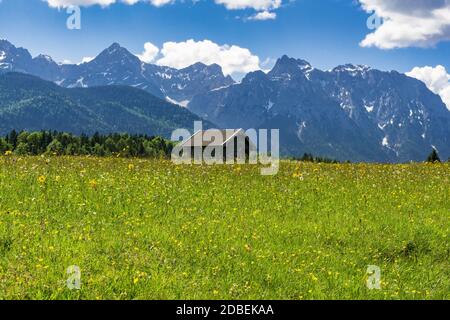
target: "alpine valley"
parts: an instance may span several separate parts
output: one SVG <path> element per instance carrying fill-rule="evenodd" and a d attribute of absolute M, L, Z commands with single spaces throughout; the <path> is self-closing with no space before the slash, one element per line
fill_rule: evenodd
<path fill-rule="evenodd" d="M 220 66 L 197 63 L 181 70 L 145 63 L 117 43 L 106 49 L 90 62 L 79 64 L 59 64 L 46 54 L 32 57 L 28 50 L 16 47 L 6 40 L 0 40 L 0 78 L 0 135 L 11 129 L 22 130 L 53 129 L 72 132 L 121 131 L 169 136 L 170 131 L 178 127 L 189 127 L 189 123 L 201 118 L 222 128 L 251 128 L 280 129 L 282 155 L 299 156 L 305 152 L 342 160 L 377 162 L 423 161 L 434 147 L 444 159 L 450 157 L 450 113 L 439 96 L 431 92 L 422 82 L 395 71 L 386 72 L 359 65 L 343 65 L 327 71 L 316 70 L 308 62 L 284 56 L 279 59 L 272 70 L 267 73 L 260 71 L 248 73 L 239 84 L 229 76 L 224 75 Z"/>

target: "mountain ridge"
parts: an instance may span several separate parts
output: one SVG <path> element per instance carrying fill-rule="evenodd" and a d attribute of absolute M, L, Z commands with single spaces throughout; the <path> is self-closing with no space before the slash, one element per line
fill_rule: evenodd
<path fill-rule="evenodd" d="M 223 127 L 233 125 L 258 128 L 280 128 L 281 142 L 284 153 L 290 155 L 300 155 L 306 152 L 343 160 L 383 162 L 399 162 L 423 160 L 432 148 L 436 148 L 445 157 L 450 157 L 450 113 L 440 97 L 429 90 L 423 82 L 394 71 L 382 71 L 362 65 L 345 64 L 328 71 L 317 70 L 304 60 L 282 56 L 276 63 L 273 69 L 267 73 L 257 71 L 247 74 L 239 84 L 195 96 L 188 107 L 194 113 Z"/>
<path fill-rule="evenodd" d="M 281 151 L 286 155 L 299 156 L 305 152 L 342 160 L 384 162 L 400 162 L 424 159 L 431 148 L 435 148 L 446 158 L 450 156 L 450 113 L 440 97 L 429 90 L 423 82 L 396 71 L 381 71 L 365 65 L 344 64 L 326 71 L 315 68 L 307 61 L 282 55 L 269 72 L 257 71 L 248 73 L 239 83 L 224 75 L 220 66 L 216 64 L 208 65 L 197 63 L 182 69 L 147 64 L 115 42 L 89 62 L 77 65 L 59 65 L 45 54 L 32 58 L 27 49 L 17 48 L 4 39 L 0 44 L 0 73 L 15 70 L 36 75 L 67 88 L 86 88 L 109 85 L 124 85 L 144 90 L 153 95 L 184 107 L 201 117 L 224 128 L 281 128 Z"/>
<path fill-rule="evenodd" d="M 180 104 L 185 105 L 192 99 L 195 94 L 232 84 L 234 80 L 229 76 L 224 75 L 221 67 L 217 64 L 207 65 L 199 62 L 185 68 L 179 69 L 151 64 L 147 64 L 116 42 L 98 54 L 95 58 L 88 62 L 77 64 L 57 64 L 50 56 L 41 54 L 33 58 L 27 49 L 16 47 L 6 40 L 0 40 L 0 56 L 4 55 L 0 62 L 0 73 L 15 71 L 31 74 L 56 83 L 61 86 L 69 88 L 98 86 L 116 84 L 131 86 L 142 89 L 160 98 L 164 98 L 173 102 L 185 102 Z"/>
<path fill-rule="evenodd" d="M 126 86 L 107 86 L 87 88 L 64 88 L 53 83 L 28 74 L 11 72 L 0 76 L 0 134 L 6 134 L 12 130 L 38 131 L 43 130 L 54 130 L 73 133 L 73 134 L 116 133 L 144 134 L 169 138 L 173 130 L 180 128 L 192 129 L 194 121 L 200 121 L 201 119 L 186 109 L 155 97 L 143 90 Z M 205 122 L 204 127 L 212 127 L 211 123 Z"/>

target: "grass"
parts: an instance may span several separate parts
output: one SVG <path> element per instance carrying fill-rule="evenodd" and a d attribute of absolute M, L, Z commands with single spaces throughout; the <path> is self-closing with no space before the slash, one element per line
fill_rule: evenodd
<path fill-rule="evenodd" d="M 261 176 L 256 166 L 176 166 L 165 160 L 63 157 L 57 158 L 18 157 L 0 157 L 0 299 L 450 299 L 450 164 L 371 165 L 361 164 L 320 165 L 283 161 L 277 176 Z M 66 268 L 75 264 L 81 268 L 81 290 L 68 290 Z M 381 268 L 381 290 L 369 290 L 366 286 L 368 264 Z"/>

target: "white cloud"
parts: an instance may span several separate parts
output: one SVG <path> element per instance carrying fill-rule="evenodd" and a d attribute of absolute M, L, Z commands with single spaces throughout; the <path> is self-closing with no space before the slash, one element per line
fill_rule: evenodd
<path fill-rule="evenodd" d="M 252 16 L 247 19 L 249 20 L 272 20 L 276 19 L 277 16 L 275 12 L 263 11 L 261 12 L 259 12 Z"/>
<path fill-rule="evenodd" d="M 225 6 L 226 9 L 231 10 L 253 9 L 259 12 L 248 19 L 251 20 L 262 20 L 275 19 L 277 14 L 268 10 L 278 9 L 282 4 L 282 0 L 213 0 L 216 4 Z M 182 2 L 186 0 L 41 0 L 48 3 L 50 7 L 57 8 L 66 8 L 70 6 L 74 6 L 87 7 L 95 5 L 99 5 L 103 7 L 107 7 L 116 3 L 124 3 L 129 5 L 133 5 L 137 3 L 148 3 L 156 7 L 160 7 L 177 2 L 178 1 Z M 192 0 L 194 3 L 200 0 Z"/>
<path fill-rule="evenodd" d="M 272 9 L 276 9 L 280 7 L 282 3 L 282 0 L 215 0 L 216 3 L 224 5 L 227 9 L 231 10 L 244 9 L 265 10 Z"/>
<path fill-rule="evenodd" d="M 364 47 L 377 47 L 383 49 L 388 49 L 409 47 L 413 46 L 418 47 L 427 47 L 432 46 L 440 42 L 450 40 L 450 0 L 359 0 L 364 10 L 371 13 L 375 12 L 379 17 L 383 18 L 384 22 L 381 26 L 372 33 L 368 34 L 364 40 L 359 44 Z"/>
<path fill-rule="evenodd" d="M 165 5 L 173 3 L 176 0 L 150 0 L 149 2 L 153 5 L 157 7 L 161 7 Z"/>
<path fill-rule="evenodd" d="M 129 5 L 133 5 L 139 2 L 146 2 L 158 7 L 171 3 L 176 0 L 44 0 L 52 7 L 58 8 L 63 7 L 63 8 L 74 5 L 75 6 L 82 6 L 86 7 L 94 5 L 99 5 L 103 7 L 107 7 L 108 6 L 119 2 L 124 3 Z"/>
<path fill-rule="evenodd" d="M 158 65 L 167 66 L 180 69 L 187 67 L 198 62 L 201 62 L 208 65 L 216 63 L 221 66 L 225 75 L 230 75 L 236 73 L 245 73 L 260 70 L 260 61 L 259 57 L 251 53 L 249 49 L 244 48 L 234 45 L 219 45 L 209 40 L 197 41 L 192 39 L 182 42 L 165 42 L 161 50 L 149 42 L 145 44 L 145 49 L 143 53 L 137 56 L 144 62 L 153 62 Z"/>
<path fill-rule="evenodd" d="M 146 63 L 150 63 L 154 62 L 155 59 L 159 53 L 159 48 L 157 47 L 153 44 L 149 42 L 148 42 L 144 44 L 144 50 L 142 54 L 139 54 L 137 55 L 140 60 Z"/>
<path fill-rule="evenodd" d="M 411 77 L 418 79 L 425 83 L 430 90 L 435 93 L 440 95 L 450 112 L 450 74 L 448 74 L 446 68 L 441 65 L 434 67 L 427 66 L 425 67 L 416 67 L 406 74 Z"/>
<path fill-rule="evenodd" d="M 104 7 L 120 2 L 125 3 L 131 5 L 135 4 L 139 2 L 146 2 L 158 7 L 166 5 L 174 2 L 177 0 L 44 0 L 52 7 L 67 7 L 71 5 L 82 6 L 86 6 L 99 5 Z M 245 9 L 265 10 L 278 8 L 281 6 L 282 0 L 214 0 L 216 4 L 224 5 L 228 10 Z"/>

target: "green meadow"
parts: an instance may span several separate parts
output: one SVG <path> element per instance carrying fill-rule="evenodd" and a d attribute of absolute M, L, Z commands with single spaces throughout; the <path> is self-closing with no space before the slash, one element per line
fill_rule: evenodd
<path fill-rule="evenodd" d="M 450 164 L 373 165 L 365 164 L 313 164 L 284 160 L 276 176 L 261 176 L 259 166 L 213 166 L 175 165 L 165 160 L 77 157 L 20 157 L 9 155 L 0 157 L 0 299 L 450 299 Z M 380 289 L 369 289 L 366 282 L 374 276 L 366 271 L 371 264 L 381 270 Z M 69 266 L 78 266 L 81 272 L 79 290 L 68 288 Z"/>

